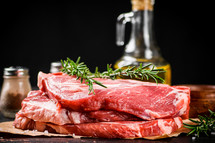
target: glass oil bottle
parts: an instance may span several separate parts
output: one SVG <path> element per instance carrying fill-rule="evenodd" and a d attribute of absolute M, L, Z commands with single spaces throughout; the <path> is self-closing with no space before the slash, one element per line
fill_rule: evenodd
<path fill-rule="evenodd" d="M 115 69 L 130 66 L 137 66 L 141 63 L 144 65 L 151 63 L 158 69 L 163 69 L 167 72 L 163 73 L 160 73 L 159 76 L 163 78 L 165 80 L 165 84 L 171 84 L 171 69 L 170 65 L 162 56 L 160 52 L 160 50 L 156 43 L 155 36 L 154 38 L 153 19 L 153 10 L 154 0 L 131 0 L 132 6 L 132 11 L 127 13 L 124 13 L 118 16 L 117 20 L 116 29 L 116 43 L 119 47 L 124 45 L 125 30 L 125 25 L 127 22 L 131 22 L 131 34 L 129 42 L 125 46 L 125 48 L 123 56 L 117 61 L 116 62 L 114 66 Z"/>

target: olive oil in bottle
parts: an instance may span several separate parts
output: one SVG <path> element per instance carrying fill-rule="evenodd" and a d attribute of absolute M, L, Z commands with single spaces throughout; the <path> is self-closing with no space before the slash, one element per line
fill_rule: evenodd
<path fill-rule="evenodd" d="M 131 0 L 132 4 L 132 11 L 127 13 L 120 14 L 117 20 L 116 31 L 117 29 L 116 36 L 116 43 L 119 47 L 124 45 L 124 41 L 125 25 L 127 22 L 131 22 L 131 29 L 132 27 L 130 39 L 125 48 L 123 56 L 118 60 L 116 62 L 114 66 L 115 69 L 130 66 L 138 66 L 142 62 L 143 66 L 148 64 L 151 63 L 158 69 L 163 69 L 167 72 L 157 74 L 164 79 L 166 84 L 171 84 L 171 68 L 169 63 L 163 58 L 157 45 L 156 42 L 154 35 L 153 22 L 153 10 L 154 0 Z M 150 80 L 153 81 L 155 80 Z"/>

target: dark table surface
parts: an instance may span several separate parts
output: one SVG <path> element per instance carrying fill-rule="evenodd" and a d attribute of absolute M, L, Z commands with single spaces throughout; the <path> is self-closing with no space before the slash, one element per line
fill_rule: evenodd
<path fill-rule="evenodd" d="M 182 134 L 177 137 L 168 138 L 164 139 L 155 140 L 137 139 L 132 140 L 126 139 L 106 139 L 88 138 L 83 138 L 79 139 L 68 137 L 56 137 L 38 136 L 35 137 L 23 135 L 18 135 L 6 133 L 0 133 L 0 142 L 21 142 L 19 143 L 26 142 L 35 142 L 33 143 L 40 142 L 54 142 L 58 143 L 62 142 L 83 143 L 117 143 L 161 143 L 204 143 L 215 143 L 215 135 L 213 135 L 209 137 L 203 137 L 197 138 L 190 136 L 185 135 L 187 134 Z M 15 120 L 14 119 L 4 118 L 0 111 L 0 122 L 11 121 Z"/>

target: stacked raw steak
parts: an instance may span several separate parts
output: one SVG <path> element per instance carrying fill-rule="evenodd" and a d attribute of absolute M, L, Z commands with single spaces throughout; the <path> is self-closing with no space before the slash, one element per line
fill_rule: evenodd
<path fill-rule="evenodd" d="M 131 80 L 127 80 L 119 79 L 115 80 L 105 79 L 96 79 L 104 84 L 108 88 L 104 88 L 97 85 L 94 85 L 95 94 L 92 93 L 88 94 L 88 86 L 79 82 L 75 76 L 71 76 L 62 73 L 50 74 L 45 74 L 40 72 L 38 76 L 38 86 L 40 90 L 36 91 L 31 91 L 22 103 L 22 109 L 16 114 L 16 118 L 14 122 L 14 127 L 21 129 L 26 129 L 42 131 L 48 130 L 46 131 L 57 133 L 92 137 L 115 138 L 138 138 L 154 136 L 160 136 L 173 133 L 173 132 L 182 127 L 182 119 L 187 119 L 189 115 L 190 89 L 182 86 L 169 86 L 164 84 L 160 84 Z"/>

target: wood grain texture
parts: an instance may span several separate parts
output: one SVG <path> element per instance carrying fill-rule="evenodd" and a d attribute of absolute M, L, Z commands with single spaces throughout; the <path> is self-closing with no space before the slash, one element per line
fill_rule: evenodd
<path fill-rule="evenodd" d="M 209 113 L 208 109 L 215 111 L 215 85 L 183 85 L 190 87 L 191 91 L 191 95 L 190 110 L 189 115 L 191 118 L 195 118 L 199 116 L 197 115 L 209 115 Z"/>

